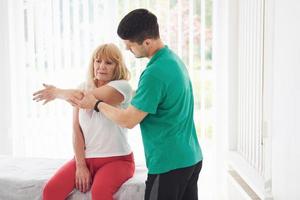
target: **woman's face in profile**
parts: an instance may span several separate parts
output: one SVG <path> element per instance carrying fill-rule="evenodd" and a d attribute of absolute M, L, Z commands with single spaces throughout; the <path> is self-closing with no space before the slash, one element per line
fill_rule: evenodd
<path fill-rule="evenodd" d="M 105 59 L 97 58 L 95 59 L 94 60 L 94 76 L 96 80 L 107 82 L 111 81 L 113 77 L 116 66 L 116 63 L 111 60 Z"/>

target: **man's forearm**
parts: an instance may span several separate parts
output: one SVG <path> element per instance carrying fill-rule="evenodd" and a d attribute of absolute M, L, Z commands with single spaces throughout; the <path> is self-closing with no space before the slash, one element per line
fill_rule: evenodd
<path fill-rule="evenodd" d="M 108 104 L 101 102 L 98 106 L 99 110 L 108 118 L 118 124 L 119 126 L 131 129 L 132 128 L 137 124 L 132 123 L 130 119 L 131 119 L 130 113 L 126 110 L 117 108 Z"/>
<path fill-rule="evenodd" d="M 124 109 L 120 109 L 116 107 L 110 105 L 106 103 L 102 101 L 103 102 L 97 103 L 98 109 L 102 113 L 108 118 L 120 126 L 128 128 L 132 128 L 136 125 L 140 123 L 147 115 L 148 113 L 138 109 L 131 105 L 128 108 Z M 76 107 L 84 109 L 93 109 L 96 104 L 98 100 L 91 94 L 85 94 L 84 98 L 81 101 L 74 98 L 71 100 L 76 106 Z"/>

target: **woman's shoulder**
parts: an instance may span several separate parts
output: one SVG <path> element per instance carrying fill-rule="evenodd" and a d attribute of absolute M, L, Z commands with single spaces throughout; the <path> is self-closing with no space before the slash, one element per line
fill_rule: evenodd
<path fill-rule="evenodd" d="M 112 80 L 114 81 L 110 81 L 107 85 L 114 88 L 115 89 L 121 93 L 124 97 L 124 102 L 129 102 L 132 97 L 132 89 L 128 81 L 129 80 Z"/>

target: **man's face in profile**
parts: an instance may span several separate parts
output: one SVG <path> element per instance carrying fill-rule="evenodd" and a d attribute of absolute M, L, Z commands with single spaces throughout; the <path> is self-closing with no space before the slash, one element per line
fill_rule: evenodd
<path fill-rule="evenodd" d="M 128 40 L 123 40 L 125 44 L 127 50 L 131 51 L 134 55 L 136 58 L 140 58 L 147 57 L 147 50 L 143 44 L 144 43 L 140 44 L 136 43 L 137 42 L 132 42 Z"/>

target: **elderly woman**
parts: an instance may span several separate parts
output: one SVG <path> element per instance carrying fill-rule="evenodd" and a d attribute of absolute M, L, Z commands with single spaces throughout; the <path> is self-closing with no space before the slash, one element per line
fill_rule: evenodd
<path fill-rule="evenodd" d="M 91 189 L 92 199 L 113 200 L 113 195 L 124 182 L 133 176 L 135 165 L 132 151 L 127 140 L 126 129 L 119 126 L 104 116 L 96 107 L 92 110 L 79 109 L 74 106 L 73 117 L 73 136 L 74 158 L 61 167 L 47 183 L 43 189 L 43 200 L 65 200 L 75 187 L 83 193 Z M 119 49 L 113 44 L 105 44 L 98 47 L 94 52 L 90 62 L 87 81 L 80 85 L 78 90 L 67 90 L 44 84 L 45 89 L 39 91 L 34 94 L 34 100 L 46 103 L 57 98 L 66 100 L 71 103 L 70 99 L 74 98 L 81 99 L 87 92 L 92 94 L 98 99 L 98 103 L 102 101 L 121 108 L 126 108 L 131 100 L 132 94 L 131 88 L 127 80 L 129 79 L 129 73 L 124 63 L 122 55 Z"/>

